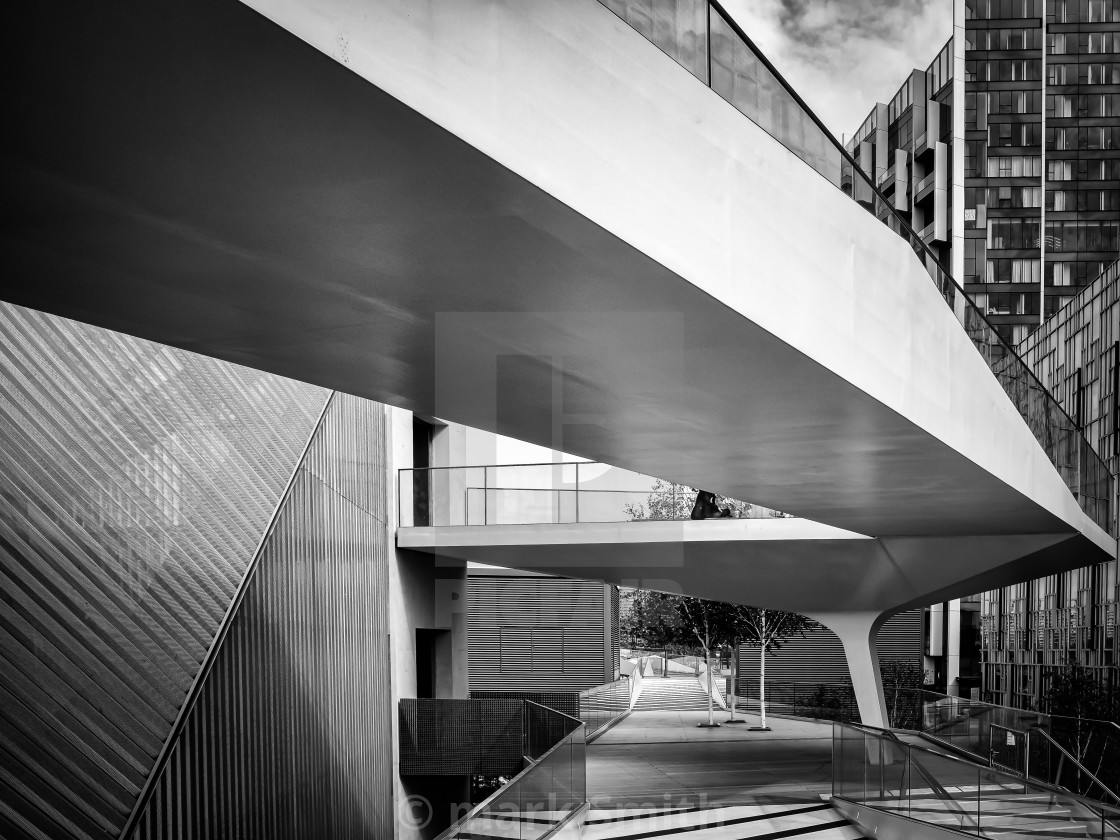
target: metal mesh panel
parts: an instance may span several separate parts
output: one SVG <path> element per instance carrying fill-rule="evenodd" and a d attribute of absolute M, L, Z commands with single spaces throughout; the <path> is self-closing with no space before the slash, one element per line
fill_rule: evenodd
<path fill-rule="evenodd" d="M 521 700 L 528 700 L 550 708 L 572 717 L 579 718 L 580 712 L 580 692 L 505 691 L 491 690 L 470 691 L 470 699 Z"/>
<path fill-rule="evenodd" d="M 523 727 L 523 702 L 518 700 L 401 699 L 399 709 L 400 775 L 511 775 L 520 771 L 525 750 Z"/>
<path fill-rule="evenodd" d="M 116 836 L 128 815 L 310 432 L 327 393 L 320 389 L 3 303 L 0 307 L 0 576 L 0 664 L 6 677 L 0 687 L 0 754 L 5 771 L 0 798 L 0 836 Z"/>

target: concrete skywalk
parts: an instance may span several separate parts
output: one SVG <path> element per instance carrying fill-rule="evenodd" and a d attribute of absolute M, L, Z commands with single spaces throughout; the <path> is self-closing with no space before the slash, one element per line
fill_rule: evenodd
<path fill-rule="evenodd" d="M 905 241 L 595 0 L 508 3 L 314 0 L 148 4 L 132 0 L 111 7 L 27 8 L 8 56 L 37 81 L 14 89 L 10 108 L 23 118 L 0 165 L 19 217 L 2 231 L 6 300 L 129 333 L 783 510 L 867 538 L 780 547 L 777 540 L 719 540 L 686 524 L 644 545 L 659 562 L 643 567 L 626 541 L 603 535 L 546 535 L 517 551 L 544 569 L 572 570 L 573 548 L 600 557 L 603 580 L 675 579 L 686 592 L 791 607 L 790 591 L 816 594 L 814 613 L 844 639 L 856 678 L 873 677 L 875 624 L 892 609 L 1110 558 L 1117 545 L 1082 509 Z M 501 550 L 510 541 L 492 532 L 479 539 L 440 537 L 439 551 Z"/>

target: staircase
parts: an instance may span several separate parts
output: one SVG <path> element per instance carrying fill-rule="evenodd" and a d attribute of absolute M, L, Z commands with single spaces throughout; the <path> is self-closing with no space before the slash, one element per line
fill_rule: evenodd
<path fill-rule="evenodd" d="M 867 800 L 866 804 L 884 810 L 902 814 L 920 821 L 963 831 L 985 837 L 1006 840 L 1055 840 L 1072 837 L 1088 837 L 1120 840 L 1120 833 L 1115 828 L 1077 807 L 1076 803 L 1058 801 L 1046 794 L 1024 794 L 1022 788 L 1012 789 L 1003 784 L 952 788 L 954 802 L 950 804 L 930 790 L 911 789 L 908 797 L 895 798 L 889 790 L 885 799 Z"/>
<path fill-rule="evenodd" d="M 643 681 L 641 694 L 631 711 L 637 712 L 646 711 L 706 711 L 708 707 L 708 698 L 706 693 L 700 686 L 695 676 L 690 674 L 686 676 L 648 677 Z"/>
<path fill-rule="evenodd" d="M 752 805 L 703 808 L 653 809 L 596 809 L 588 812 L 582 835 L 583 840 L 623 840 L 655 837 L 659 840 L 663 838 L 686 837 L 690 840 L 748 840 L 752 838 L 798 837 L 813 840 L 852 840 L 865 836 L 828 804 L 803 805 Z"/>

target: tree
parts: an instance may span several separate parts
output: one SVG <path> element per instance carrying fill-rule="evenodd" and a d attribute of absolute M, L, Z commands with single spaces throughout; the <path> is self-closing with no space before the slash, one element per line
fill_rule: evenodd
<path fill-rule="evenodd" d="M 707 665 L 709 726 L 715 726 L 712 695 L 711 652 L 730 643 L 736 638 L 740 606 L 673 594 L 636 590 L 633 595 L 626 598 L 630 606 L 624 617 L 620 615 L 620 632 L 647 648 L 701 648 Z"/>
<path fill-rule="evenodd" d="M 1088 768 L 1107 786 L 1115 790 L 1120 784 L 1120 763 L 1117 759 L 1120 749 L 1116 739 L 1114 727 L 1096 721 L 1120 723 L 1120 695 L 1112 691 L 1097 678 L 1092 670 L 1076 663 L 1072 663 L 1046 674 L 1047 685 L 1043 696 L 1043 708 L 1056 717 L 1050 720 L 1050 735 L 1071 752 L 1080 764 Z"/>
<path fill-rule="evenodd" d="M 624 511 L 631 521 L 650 520 L 682 520 L 689 519 L 697 496 L 697 489 L 681 484 L 655 479 L 645 504 L 625 503 Z M 721 507 L 726 506 L 744 515 L 752 509 L 750 504 L 716 494 L 717 505 Z"/>
<path fill-rule="evenodd" d="M 687 519 L 692 509 L 697 491 L 685 485 L 655 479 L 645 504 L 626 503 L 624 511 L 631 521 L 644 520 L 676 520 Z"/>
<path fill-rule="evenodd" d="M 711 651 L 716 648 L 731 644 L 737 637 L 743 606 L 682 596 L 677 596 L 679 600 L 676 605 L 681 627 L 696 638 L 704 652 L 707 669 L 708 727 L 718 726 L 714 721 Z"/>
<path fill-rule="evenodd" d="M 675 640 L 681 635 L 675 625 L 680 622 L 671 596 L 646 590 L 622 588 L 620 592 L 620 635 L 627 640 L 631 648 L 653 649 L 675 644 Z"/>
<path fill-rule="evenodd" d="M 890 659 L 882 662 L 880 667 L 885 699 L 888 707 L 888 723 L 892 728 L 918 729 L 921 706 L 920 693 L 926 673 L 917 662 Z"/>
<path fill-rule="evenodd" d="M 629 603 L 629 608 L 620 618 L 620 633 L 646 648 L 698 646 L 703 650 L 708 669 L 709 725 L 713 725 L 711 657 L 712 651 L 728 645 L 734 650 L 741 642 L 759 644 L 762 651 L 762 728 L 766 728 L 765 711 L 765 653 L 777 651 L 786 640 L 804 632 L 810 622 L 804 617 L 793 613 L 635 589 L 633 595 L 622 595 L 622 600 Z M 738 676 L 737 657 L 732 656 L 735 667 L 734 679 Z M 735 695 L 733 690 L 731 714 L 734 720 Z"/>
<path fill-rule="evenodd" d="M 804 635 L 804 631 L 810 626 L 809 620 L 799 614 L 753 607 L 743 607 L 741 622 L 743 632 L 739 639 L 753 645 L 758 645 L 760 649 L 760 696 L 761 730 L 767 730 L 766 717 L 765 684 L 765 663 L 767 652 L 773 653 L 779 649 L 784 642 L 796 635 Z"/>

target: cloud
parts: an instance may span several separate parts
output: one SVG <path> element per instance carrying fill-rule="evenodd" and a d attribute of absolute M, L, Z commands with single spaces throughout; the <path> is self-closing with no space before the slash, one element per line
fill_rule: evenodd
<path fill-rule="evenodd" d="M 952 24 L 952 0 L 724 0 L 724 7 L 784 77 L 837 137 L 853 134 L 877 102 L 889 102 L 913 68 L 926 68 L 950 36 Z"/>

